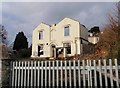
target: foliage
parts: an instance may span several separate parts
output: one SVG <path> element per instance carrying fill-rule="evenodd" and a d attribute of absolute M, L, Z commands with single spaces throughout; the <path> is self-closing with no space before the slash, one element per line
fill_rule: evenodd
<path fill-rule="evenodd" d="M 19 51 L 21 49 L 27 49 L 28 48 L 28 44 L 27 39 L 23 32 L 19 32 L 16 36 L 13 47 L 13 50 L 15 50 Z"/>
<path fill-rule="evenodd" d="M 10 75 L 11 75 L 10 72 L 11 71 L 10 68 L 10 61 L 8 60 L 2 60 L 2 88 L 7 88 L 10 84 L 11 81 L 10 78 L 11 80 Z"/>
<path fill-rule="evenodd" d="M 28 44 L 27 39 L 23 32 L 19 32 L 16 36 L 13 47 L 14 48 L 12 49 L 17 51 L 14 51 L 13 56 L 16 57 L 14 56 L 21 58 L 23 58 L 30 57 L 32 48 L 32 47 L 31 45 L 29 49 L 28 46 Z"/>
<path fill-rule="evenodd" d="M 120 24 L 118 20 L 118 13 L 120 13 L 120 6 L 116 5 L 116 13 L 112 14 L 109 14 L 108 18 L 109 20 L 108 24 L 103 28 L 103 33 L 100 34 L 100 39 L 97 45 L 97 49 L 98 48 L 105 51 L 106 54 L 107 52 L 106 57 L 109 58 L 117 58 L 119 56 L 120 44 L 120 35 L 119 37 L 120 31 L 120 25 L 118 24 Z"/>
<path fill-rule="evenodd" d="M 2 42 L 2 43 L 7 45 L 8 43 L 7 36 L 7 32 L 4 26 L 2 25 L 0 25 L 0 40 L 1 38 L 0 43 Z M 1 42 L 1 40 L 2 40 L 2 41 Z"/>
<path fill-rule="evenodd" d="M 18 51 L 18 53 L 21 59 L 22 58 L 30 57 L 31 53 L 30 49 L 22 49 Z"/>

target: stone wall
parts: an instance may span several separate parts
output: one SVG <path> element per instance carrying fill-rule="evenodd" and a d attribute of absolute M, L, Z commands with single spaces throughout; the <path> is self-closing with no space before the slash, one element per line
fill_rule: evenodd
<path fill-rule="evenodd" d="M 6 45 L 0 44 L 0 59 L 7 59 L 8 55 L 7 49 Z"/>

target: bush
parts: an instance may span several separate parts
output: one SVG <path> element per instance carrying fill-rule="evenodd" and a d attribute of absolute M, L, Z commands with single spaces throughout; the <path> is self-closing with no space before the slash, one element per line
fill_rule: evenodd
<path fill-rule="evenodd" d="M 11 70 L 10 69 L 10 61 L 8 60 L 2 60 L 2 88 L 7 88 L 10 84 L 11 83 L 10 80 L 11 79 L 10 76 L 11 78 L 10 74 Z"/>
<path fill-rule="evenodd" d="M 22 58 L 30 57 L 31 54 L 31 50 L 29 49 L 22 49 L 18 51 L 18 53 L 21 59 Z"/>

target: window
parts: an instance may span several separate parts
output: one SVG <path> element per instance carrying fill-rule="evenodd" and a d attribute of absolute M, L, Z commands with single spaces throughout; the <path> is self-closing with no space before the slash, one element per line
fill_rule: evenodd
<path fill-rule="evenodd" d="M 38 45 L 38 56 L 43 55 L 44 54 L 43 49 L 43 44 L 39 44 L 41 45 Z"/>
<path fill-rule="evenodd" d="M 69 26 L 65 26 L 67 27 L 64 27 L 64 36 L 69 36 L 70 34 Z"/>
<path fill-rule="evenodd" d="M 63 46 L 66 47 L 67 54 L 71 54 L 71 43 L 64 43 Z"/>
<path fill-rule="evenodd" d="M 43 31 L 40 31 L 39 34 L 39 40 L 42 40 L 43 38 Z"/>

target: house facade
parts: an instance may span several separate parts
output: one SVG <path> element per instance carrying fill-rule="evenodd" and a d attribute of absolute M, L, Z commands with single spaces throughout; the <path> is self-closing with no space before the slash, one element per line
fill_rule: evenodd
<path fill-rule="evenodd" d="M 91 33 L 89 33 L 88 40 L 89 42 L 95 45 L 97 42 L 98 44 L 99 38 L 99 36 L 93 36 L 93 34 Z"/>
<path fill-rule="evenodd" d="M 31 57 L 51 57 L 55 58 L 60 57 L 65 57 L 70 56 L 79 55 L 83 53 L 83 44 L 88 44 L 88 31 L 86 27 L 84 25 L 80 24 L 80 22 L 69 18 L 65 18 L 57 24 L 49 25 L 48 25 L 44 23 L 42 23 L 36 27 L 33 31 L 32 38 L 32 53 Z"/>

